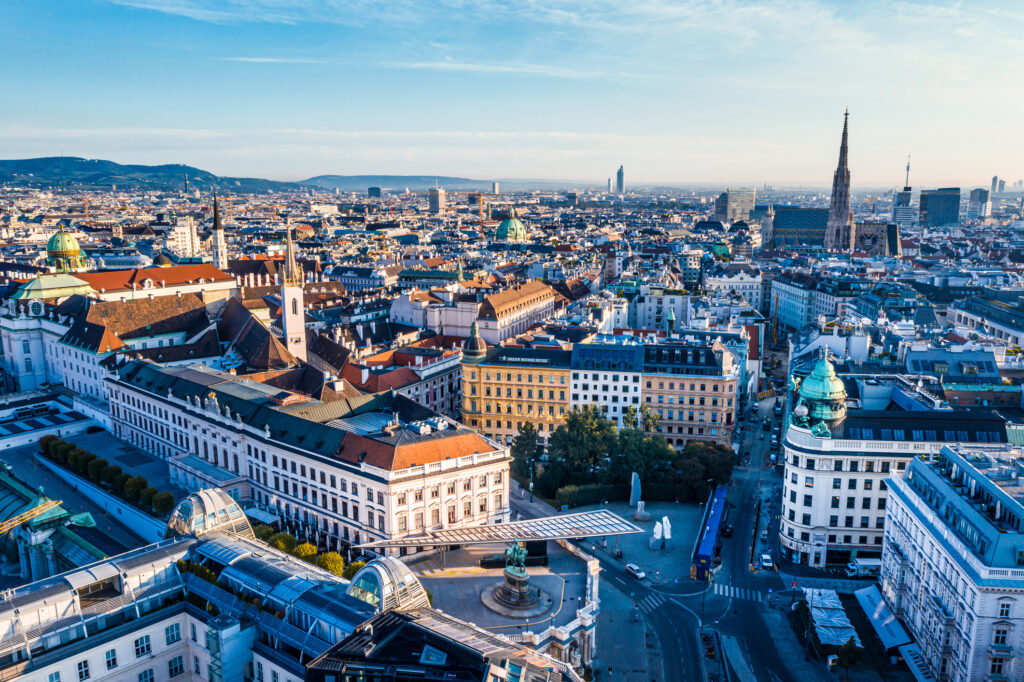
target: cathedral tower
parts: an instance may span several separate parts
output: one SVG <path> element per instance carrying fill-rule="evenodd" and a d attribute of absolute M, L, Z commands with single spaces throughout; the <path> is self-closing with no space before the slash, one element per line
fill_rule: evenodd
<path fill-rule="evenodd" d="M 838 165 L 834 175 L 829 213 L 824 242 L 825 249 L 848 251 L 852 249 L 854 238 L 854 225 L 851 207 L 850 186 L 850 173 L 848 167 L 848 109 L 844 114 L 844 121 Z"/>

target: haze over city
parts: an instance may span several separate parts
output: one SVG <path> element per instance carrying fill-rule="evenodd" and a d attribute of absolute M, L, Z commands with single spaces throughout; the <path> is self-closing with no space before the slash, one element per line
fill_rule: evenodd
<path fill-rule="evenodd" d="M 828 186 L 843 112 L 849 106 L 853 187 L 901 187 L 906 154 L 912 154 L 915 186 L 983 186 L 993 174 L 1013 174 L 1024 153 L 1019 117 L 1024 101 L 1019 85 L 1024 17 L 1017 3 L 644 2 L 532 3 L 307 2 L 300 0 L 154 0 L 26 2 L 3 3 L 0 43 L 7 95 L 0 133 L 5 158 L 68 155 L 109 159 L 123 163 L 187 163 L 219 174 L 296 180 L 323 173 L 439 174 L 478 178 L 540 178 L 600 184 L 622 163 L 635 184 L 721 183 Z"/>

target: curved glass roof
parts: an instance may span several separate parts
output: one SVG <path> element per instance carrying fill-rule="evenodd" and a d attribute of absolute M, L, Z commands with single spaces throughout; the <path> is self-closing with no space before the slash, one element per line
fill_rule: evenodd
<path fill-rule="evenodd" d="M 239 504 L 223 491 L 217 488 L 210 488 L 193 493 L 179 503 L 171 514 L 165 534 L 166 538 L 191 535 L 195 536 L 214 531 L 221 531 L 251 539 L 255 539 L 252 529 Z"/>

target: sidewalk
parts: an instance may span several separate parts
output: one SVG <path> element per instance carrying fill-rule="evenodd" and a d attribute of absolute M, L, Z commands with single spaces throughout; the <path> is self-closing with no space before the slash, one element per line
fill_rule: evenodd
<path fill-rule="evenodd" d="M 600 588 L 601 608 L 598 617 L 595 658 L 593 668 L 596 680 L 612 680 L 630 682 L 648 682 L 654 676 L 649 674 L 649 666 L 646 641 L 647 635 L 644 621 L 636 618 L 636 606 L 608 581 L 603 581 Z M 607 669 L 610 664 L 613 670 L 612 676 L 608 678 Z"/>

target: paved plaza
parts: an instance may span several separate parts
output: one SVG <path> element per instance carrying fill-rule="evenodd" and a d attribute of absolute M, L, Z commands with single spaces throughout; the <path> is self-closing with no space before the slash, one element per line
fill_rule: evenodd
<path fill-rule="evenodd" d="M 635 523 L 644 530 L 643 534 L 625 535 L 592 542 L 588 540 L 583 546 L 589 551 L 599 551 L 613 553 L 616 548 L 623 550 L 622 562 L 638 564 L 647 574 L 648 579 L 656 585 L 690 582 L 690 570 L 693 550 L 704 514 L 704 506 L 696 503 L 680 504 L 669 502 L 655 502 L 646 504 L 646 510 L 651 516 L 650 521 L 634 521 L 633 510 L 626 502 L 576 508 L 571 511 L 579 512 L 605 508 Z M 666 549 L 651 549 L 649 545 L 656 522 L 665 516 L 669 517 L 672 539 L 666 543 Z"/>
<path fill-rule="evenodd" d="M 505 545 L 490 545 L 469 547 L 445 554 L 443 565 L 440 557 L 436 555 L 408 565 L 434 597 L 434 606 L 448 613 L 456 613 L 480 626 L 506 634 L 528 631 L 540 632 L 551 625 L 561 626 L 573 620 L 577 610 L 585 605 L 586 589 L 586 566 L 583 561 L 554 542 L 548 542 L 549 564 L 545 567 L 528 567 L 531 585 L 540 588 L 553 598 L 552 608 L 544 614 L 526 619 L 510 618 L 491 611 L 482 604 L 480 593 L 488 587 L 503 582 L 503 568 L 481 569 L 478 562 L 484 555 L 504 553 Z"/>

